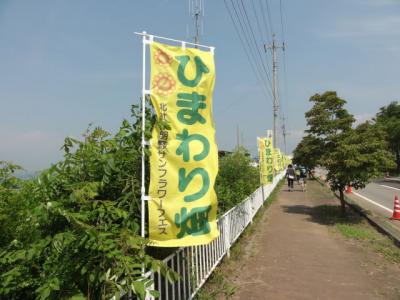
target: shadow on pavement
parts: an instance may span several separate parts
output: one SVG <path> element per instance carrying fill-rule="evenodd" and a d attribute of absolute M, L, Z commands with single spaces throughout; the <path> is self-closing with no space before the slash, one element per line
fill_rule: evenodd
<path fill-rule="evenodd" d="M 330 205 L 311 206 L 299 205 L 293 205 L 287 206 L 287 205 L 282 207 L 285 213 L 294 214 L 299 214 L 309 216 L 308 220 L 316 223 L 324 225 L 345 224 L 356 224 L 362 222 L 363 218 L 348 209 L 344 216 L 341 211 L 340 206 Z"/>

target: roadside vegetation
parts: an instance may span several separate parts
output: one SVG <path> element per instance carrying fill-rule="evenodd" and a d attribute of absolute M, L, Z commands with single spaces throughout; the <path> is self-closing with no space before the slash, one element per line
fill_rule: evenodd
<path fill-rule="evenodd" d="M 392 152 L 395 157 L 396 165 L 395 174 L 400 176 L 400 105 L 396 100 L 387 106 L 381 107 L 375 118 L 374 118 L 376 125 L 382 128 L 386 134 L 386 139 L 388 143 L 390 151 Z"/>
<path fill-rule="evenodd" d="M 18 179 L 15 174 L 21 167 L 10 162 L 0 161 L 0 299 L 108 299 L 120 291 L 130 288 L 142 299 L 147 292 L 157 296 L 157 291 L 151 291 L 151 282 L 141 277 L 142 262 L 148 270 L 159 270 L 172 281 L 176 276 L 161 262 L 147 253 L 148 240 L 140 238 L 140 197 L 141 135 L 139 111 L 137 107 L 132 107 L 132 123 L 124 119 L 118 132 L 113 135 L 98 127 L 88 129 L 81 140 L 66 137 L 63 147 L 64 159 L 42 172 L 36 179 L 26 180 Z M 258 187 L 259 176 L 256 168 L 250 166 L 251 160 L 244 149 L 239 149 L 230 155 L 221 159 L 220 170 L 216 186 L 222 212 L 239 202 Z M 146 125 L 146 136 L 150 139 L 150 129 L 154 126 L 167 126 L 167 124 L 158 124 L 153 115 Z"/>
<path fill-rule="evenodd" d="M 311 170 L 317 166 L 321 166 L 327 170 L 326 180 L 333 191 L 339 191 L 342 212 L 345 212 L 344 190 L 347 185 L 357 189 L 365 187 L 371 178 L 380 176 L 388 170 L 395 168 L 394 154 L 388 151 L 390 137 L 384 127 L 371 120 L 355 126 L 355 118 L 345 108 L 346 101 L 338 96 L 335 91 L 329 91 L 322 94 L 315 94 L 310 99 L 314 106 L 305 114 L 308 127 L 305 131 L 306 135 L 298 145 L 294 151 L 293 161 L 306 167 Z"/>
<path fill-rule="evenodd" d="M 263 206 L 257 213 L 253 221 L 244 231 L 237 241 L 230 250 L 230 258 L 225 257 L 220 265 L 214 271 L 196 296 L 196 300 L 204 300 L 227 299 L 234 294 L 237 289 L 237 285 L 227 278 L 226 274 L 235 272 L 238 263 L 244 256 L 250 254 L 246 252 L 246 244 L 262 219 L 264 213 L 270 206 L 273 203 L 277 200 L 278 194 L 282 187 L 285 183 L 285 179 L 282 179 L 271 194 L 267 199 Z"/>
<path fill-rule="evenodd" d="M 260 184 L 259 173 L 258 168 L 252 165 L 253 161 L 246 149 L 242 147 L 238 147 L 234 152 L 223 157 L 219 161 L 219 172 L 216 181 L 215 189 L 219 200 L 219 214 L 223 213 L 244 200 L 248 196 L 255 191 Z"/>
<path fill-rule="evenodd" d="M 346 239 L 356 241 L 365 247 L 372 250 L 377 253 L 381 254 L 387 261 L 395 263 L 400 263 L 400 249 L 394 242 L 394 241 L 387 236 L 380 233 L 372 226 L 360 215 L 354 211 L 350 211 L 344 216 L 338 206 L 323 205 L 319 207 L 317 212 L 314 213 L 319 216 L 320 220 L 324 223 L 332 226 L 333 230 L 341 235 Z"/>

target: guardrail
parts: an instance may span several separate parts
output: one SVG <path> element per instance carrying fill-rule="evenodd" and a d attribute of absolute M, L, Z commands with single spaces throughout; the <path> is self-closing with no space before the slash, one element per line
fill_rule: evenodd
<path fill-rule="evenodd" d="M 179 280 L 172 282 L 165 278 L 159 273 L 149 273 L 149 277 L 154 280 L 154 289 L 159 291 L 161 296 L 156 299 L 165 300 L 181 300 L 192 299 L 203 285 L 226 254 L 229 258 L 231 247 L 251 222 L 258 211 L 280 181 L 284 177 L 285 171 L 276 176 L 272 184 L 260 187 L 252 194 L 236 206 L 232 208 L 221 216 L 217 221 L 218 228 L 220 233 L 219 237 L 214 240 L 209 244 L 205 245 L 186 247 L 180 249 L 166 258 L 164 262 L 167 266 L 179 274 Z M 147 300 L 153 300 L 154 298 L 149 296 Z M 111 300 L 115 300 L 114 296 Z"/>

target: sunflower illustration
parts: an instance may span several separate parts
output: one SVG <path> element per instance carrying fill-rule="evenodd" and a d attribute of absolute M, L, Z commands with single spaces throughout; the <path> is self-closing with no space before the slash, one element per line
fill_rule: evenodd
<path fill-rule="evenodd" d="M 155 60 L 156 63 L 160 65 L 170 65 L 173 59 L 172 58 L 170 55 L 158 48 L 154 56 Z"/>
<path fill-rule="evenodd" d="M 155 75 L 153 79 L 153 88 L 157 94 L 164 96 L 167 96 L 171 94 L 174 90 L 175 89 L 176 83 L 172 76 L 166 73 L 161 73 L 156 75 Z"/>

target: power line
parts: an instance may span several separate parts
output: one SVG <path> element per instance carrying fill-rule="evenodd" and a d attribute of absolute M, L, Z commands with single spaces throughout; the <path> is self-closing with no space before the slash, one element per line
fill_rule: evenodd
<path fill-rule="evenodd" d="M 257 68 L 257 64 L 251 59 L 252 52 L 247 49 L 245 42 L 241 34 L 237 24 L 235 21 L 233 16 L 231 10 L 226 2 L 226 0 L 224 0 L 225 5 L 227 9 L 233 24 L 236 32 L 239 37 L 242 46 L 246 54 L 248 60 L 259 82 L 264 89 L 264 91 L 268 97 L 269 92 L 263 80 L 262 79 L 262 75 L 260 72 L 259 68 Z M 241 23 L 240 24 L 241 29 L 242 27 L 242 31 L 244 32 L 243 27 Z M 235 11 L 236 16 L 237 14 L 235 7 L 233 7 Z M 247 41 L 247 37 L 244 33 L 243 34 Z M 240 18 L 239 21 L 240 22 Z"/>
<path fill-rule="evenodd" d="M 285 116 L 286 104 L 287 106 L 289 100 L 288 97 L 288 87 L 287 72 L 287 68 L 286 51 L 283 51 L 283 90 L 282 113 L 281 117 L 282 119 L 282 128 L 283 132 L 282 132 L 284 139 L 285 147 L 286 149 L 286 120 Z M 280 0 L 279 3 L 280 18 L 281 30 L 281 35 L 283 42 L 284 44 L 285 42 L 284 20 L 283 15 L 284 15 L 283 10 L 282 0 Z"/>
<path fill-rule="evenodd" d="M 267 33 L 267 42 L 270 43 L 270 40 L 268 40 L 268 31 L 270 36 L 272 39 L 272 31 L 268 24 L 264 7 L 263 1 L 261 0 L 259 0 L 259 2 L 261 9 L 261 14 L 265 29 Z"/>
<path fill-rule="evenodd" d="M 265 1 L 266 5 L 268 17 L 268 20 L 271 32 L 271 36 L 272 35 L 274 31 L 273 29 L 271 15 L 270 11 L 269 0 L 267 0 Z"/>
<path fill-rule="evenodd" d="M 267 77 L 269 83 L 272 89 L 272 85 L 271 80 L 269 74 L 270 71 L 268 69 L 268 72 L 262 57 L 261 52 L 258 46 L 257 47 L 257 43 L 253 29 L 251 25 L 250 19 L 248 17 L 247 11 L 243 3 L 243 0 L 240 0 L 247 22 L 248 26 L 250 30 L 253 41 L 254 47 L 255 47 L 259 58 L 263 69 Z"/>
<path fill-rule="evenodd" d="M 282 0 L 279 1 L 280 15 L 281 31 L 281 36 L 283 41 L 285 41 L 284 31 L 283 20 L 283 15 Z"/>
<path fill-rule="evenodd" d="M 224 2 L 236 31 L 237 35 L 238 35 L 249 62 L 261 85 L 265 90 L 267 96 L 272 93 L 271 90 L 271 86 L 267 85 L 265 80 L 262 80 L 265 78 L 259 63 L 257 63 L 257 57 L 252 46 L 248 37 L 248 30 L 246 30 L 244 26 L 241 18 L 235 5 L 232 0 L 231 1 L 232 7 L 234 12 L 236 16 L 236 20 L 233 15 L 232 10 L 226 1 L 224 0 Z"/>
<path fill-rule="evenodd" d="M 251 0 L 253 11 L 256 21 L 256 23 L 258 30 L 260 34 L 261 39 L 263 39 L 263 31 L 261 26 L 260 23 L 258 16 L 257 10 L 255 5 L 254 4 L 254 0 Z M 266 63 L 267 67 L 269 73 L 270 71 L 270 67 L 268 61 L 269 60 L 266 60 Z M 266 31 L 265 37 L 266 35 L 265 42 L 269 43 L 268 42 L 268 34 Z M 264 44 L 266 44 L 262 42 L 261 44 L 261 48 L 264 48 Z"/>

